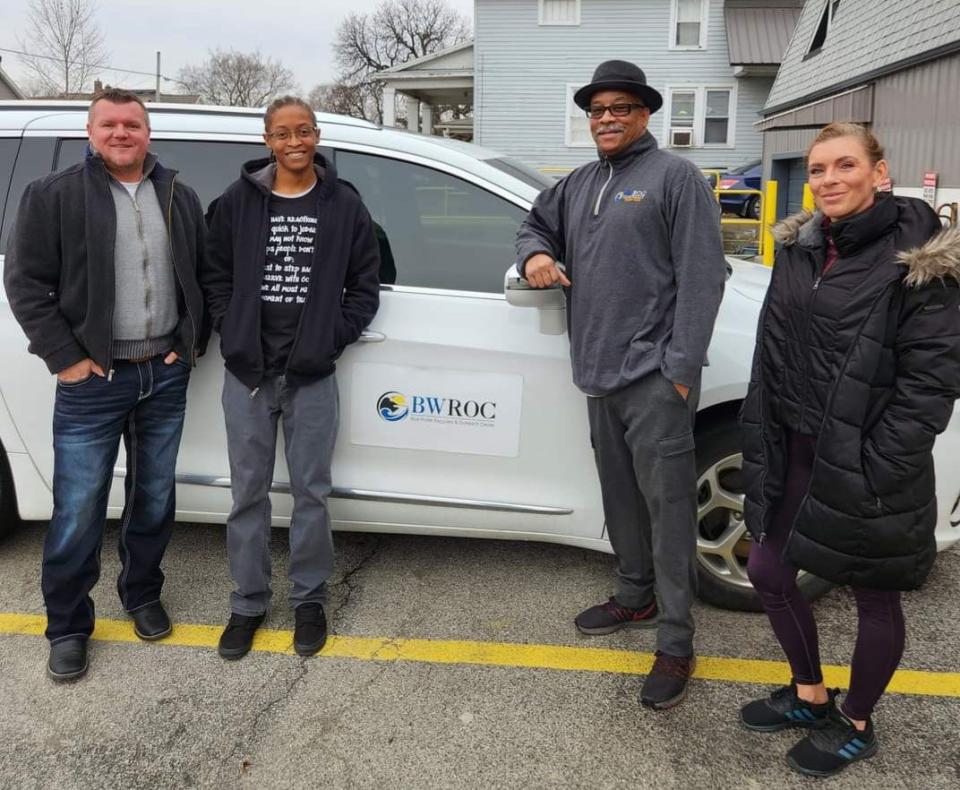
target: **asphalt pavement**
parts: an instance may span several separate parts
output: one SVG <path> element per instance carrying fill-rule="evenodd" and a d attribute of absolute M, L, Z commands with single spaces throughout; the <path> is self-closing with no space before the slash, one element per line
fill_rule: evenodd
<path fill-rule="evenodd" d="M 664 713 L 646 710 L 636 701 L 644 663 L 654 648 L 653 632 L 637 630 L 592 639 L 578 635 L 571 621 L 578 610 L 610 595 L 613 558 L 593 552 L 535 543 L 338 533 L 338 564 L 328 607 L 335 639 L 319 657 L 301 660 L 288 649 L 293 618 L 286 601 L 286 531 L 272 534 L 275 597 L 264 640 L 240 662 L 225 662 L 216 655 L 215 638 L 228 616 L 229 581 L 222 526 L 179 524 L 166 558 L 165 602 L 176 624 L 172 638 L 151 645 L 134 639 L 115 594 L 117 528 L 111 524 L 104 539 L 103 574 L 94 595 L 103 629 L 91 643 L 89 675 L 73 684 L 55 684 L 46 677 L 39 570 L 44 524 L 26 524 L 0 545 L 0 788 L 181 788 L 185 787 L 350 788 L 809 788 L 821 781 L 831 788 L 958 788 L 960 778 L 960 550 L 942 554 L 926 588 L 905 598 L 909 640 L 901 668 L 920 672 L 900 693 L 885 696 L 874 715 L 881 751 L 831 780 L 811 780 L 793 774 L 782 759 L 798 734 L 755 735 L 737 725 L 738 706 L 769 691 L 764 672 L 783 658 L 763 616 L 697 606 L 697 647 L 703 669 L 682 706 Z M 816 605 L 824 663 L 842 665 L 850 659 L 855 631 L 855 608 L 849 592 L 836 589 Z M 786 679 L 785 663 L 772 667 Z"/>

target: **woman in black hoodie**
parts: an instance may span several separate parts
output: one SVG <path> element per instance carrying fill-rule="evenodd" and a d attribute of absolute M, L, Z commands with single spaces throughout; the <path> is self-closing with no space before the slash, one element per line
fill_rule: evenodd
<path fill-rule="evenodd" d="M 920 587 L 935 560 L 936 499 L 932 449 L 936 436 L 947 427 L 960 386 L 960 231 L 942 229 L 933 211 L 922 201 L 876 192 L 888 173 L 880 144 L 863 126 L 845 123 L 825 126 L 807 152 L 808 180 L 819 211 L 788 218 L 775 229 L 781 247 L 761 316 L 750 385 L 743 409 L 745 516 L 754 541 L 747 569 L 794 674 L 791 684 L 745 706 L 739 715 L 746 728 L 766 732 L 801 726 L 812 731 L 787 753 L 788 764 L 805 775 L 830 775 L 878 750 L 870 715 L 901 660 L 905 632 L 899 592 Z M 798 569 L 853 588 L 859 618 L 849 691 L 837 706 L 837 690 L 824 687 L 813 613 L 795 585 Z"/>
<path fill-rule="evenodd" d="M 217 646 L 222 658 L 234 660 L 246 655 L 272 601 L 270 554 L 271 500 L 278 428 L 282 428 L 293 506 L 290 522 L 290 603 L 294 610 L 294 650 L 305 657 L 322 650 L 328 632 L 324 606 L 334 558 L 327 499 L 332 489 L 331 464 L 339 422 L 339 397 L 334 364 L 347 345 L 356 341 L 377 311 L 379 255 L 371 218 L 353 187 L 337 178 L 334 164 L 316 151 L 320 135 L 313 109 L 300 98 L 285 95 L 272 102 L 265 112 L 263 137 L 271 156 L 244 164 L 240 178 L 227 188 L 211 212 L 207 242 L 207 264 L 200 280 L 215 329 L 220 333 L 225 372 L 223 395 L 233 506 L 227 521 L 227 551 L 235 587 L 231 595 L 231 616 Z"/>

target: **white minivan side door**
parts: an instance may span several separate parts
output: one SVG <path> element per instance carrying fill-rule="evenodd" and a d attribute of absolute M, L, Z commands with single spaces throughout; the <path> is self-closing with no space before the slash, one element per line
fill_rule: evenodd
<path fill-rule="evenodd" d="M 338 149 L 335 160 L 339 176 L 357 188 L 375 223 L 381 254 L 381 302 L 379 312 L 361 341 L 345 351 L 337 370 L 341 401 L 341 424 L 334 464 L 334 482 L 340 496 L 332 507 L 338 524 L 352 529 L 442 531 L 449 534 L 500 533 L 507 537 L 556 535 L 591 547 L 602 539 L 603 521 L 583 397 L 571 384 L 567 336 L 540 334 L 537 311 L 512 309 L 503 298 L 503 272 L 514 260 L 514 238 L 528 208 L 526 201 L 496 185 L 431 161 L 382 152 Z"/>

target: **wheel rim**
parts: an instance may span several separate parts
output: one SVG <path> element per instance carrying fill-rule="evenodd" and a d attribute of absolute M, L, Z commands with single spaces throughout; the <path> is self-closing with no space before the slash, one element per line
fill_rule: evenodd
<path fill-rule="evenodd" d="M 744 497 L 741 480 L 742 453 L 734 453 L 720 459 L 705 470 L 698 480 L 697 492 L 698 496 L 698 563 L 709 574 L 725 583 L 744 588 L 752 588 L 746 569 L 750 548 L 752 541 L 743 519 L 743 507 Z"/>

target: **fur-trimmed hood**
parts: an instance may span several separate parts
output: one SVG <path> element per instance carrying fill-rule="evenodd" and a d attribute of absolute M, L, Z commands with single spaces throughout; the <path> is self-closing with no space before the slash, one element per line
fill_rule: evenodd
<path fill-rule="evenodd" d="M 903 282 L 909 286 L 918 287 L 937 279 L 942 280 L 949 277 L 960 283 L 960 227 L 952 226 L 937 234 L 922 246 L 899 253 L 897 257 L 899 263 L 907 267 L 908 272 Z"/>
<path fill-rule="evenodd" d="M 953 226 L 941 230 L 922 244 L 897 253 L 897 262 L 907 268 L 904 284 L 911 287 L 919 287 L 938 279 L 952 278 L 960 285 L 960 228 Z M 797 243 L 806 246 L 821 246 L 823 237 L 821 227 L 823 213 L 804 210 L 779 221 L 770 231 L 777 242 L 788 246 Z"/>
<path fill-rule="evenodd" d="M 788 245 L 795 243 L 802 228 L 819 215 L 819 212 L 815 213 L 807 210 L 802 211 L 787 217 L 775 224 L 771 230 L 772 235 L 777 243 Z"/>

